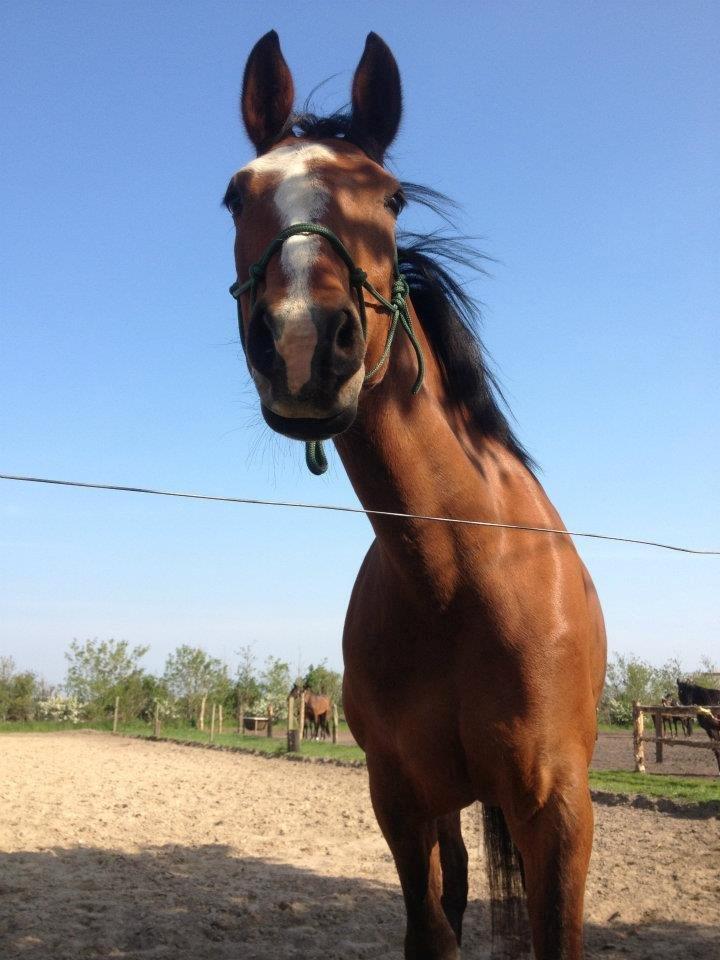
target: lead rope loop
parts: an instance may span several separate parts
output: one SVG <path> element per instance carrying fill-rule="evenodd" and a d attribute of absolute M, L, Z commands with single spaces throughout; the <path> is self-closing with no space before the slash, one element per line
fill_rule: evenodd
<path fill-rule="evenodd" d="M 264 278 L 269 261 L 281 248 L 283 243 L 292 236 L 300 234 L 314 234 L 325 238 L 331 245 L 347 266 L 350 285 L 356 293 L 363 335 L 367 336 L 366 312 L 363 291 L 365 290 L 392 314 L 384 348 L 378 361 L 364 377 L 364 384 L 372 379 L 388 360 L 397 330 L 400 325 L 408 336 L 417 358 L 418 374 L 411 391 L 412 395 L 416 395 L 422 386 L 425 372 L 425 363 L 422 349 L 414 330 L 407 305 L 410 289 L 405 276 L 401 273 L 396 248 L 394 262 L 394 276 L 391 299 L 387 300 L 370 282 L 365 271 L 355 265 L 348 251 L 336 235 L 322 224 L 300 223 L 286 228 L 269 244 L 259 261 L 249 267 L 249 279 L 243 283 L 236 281 L 229 289 L 237 303 L 239 333 L 243 348 L 246 353 L 241 297 L 246 291 L 250 290 L 251 308 L 255 305 L 258 285 Z M 329 467 L 322 440 L 306 441 L 305 459 L 308 469 L 315 475 L 323 475 Z"/>

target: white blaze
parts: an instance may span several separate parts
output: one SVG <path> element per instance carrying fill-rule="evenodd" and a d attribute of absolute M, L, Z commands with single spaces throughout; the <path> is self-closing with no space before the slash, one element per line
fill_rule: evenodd
<path fill-rule="evenodd" d="M 317 330 L 310 316 L 311 305 L 310 279 L 312 267 L 320 251 L 321 239 L 317 236 L 299 236 L 290 237 L 283 245 L 280 256 L 282 269 L 288 281 L 287 298 L 278 311 L 282 314 L 283 332 L 275 347 L 285 361 L 289 391 L 295 395 L 311 377 L 311 363 L 317 339 Z M 336 158 L 334 152 L 324 145 L 299 143 L 278 148 L 250 163 L 245 169 L 253 172 L 272 174 L 281 178 L 275 191 L 274 200 L 282 228 L 305 222 L 317 222 L 325 211 L 328 199 L 328 192 L 314 170 L 317 161 L 331 161 Z"/>

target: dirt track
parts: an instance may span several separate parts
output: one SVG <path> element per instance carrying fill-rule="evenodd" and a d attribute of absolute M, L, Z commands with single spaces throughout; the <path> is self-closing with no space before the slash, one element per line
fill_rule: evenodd
<path fill-rule="evenodd" d="M 664 749 L 664 759 L 662 764 L 655 764 L 655 744 L 645 743 L 646 772 L 684 776 L 718 777 L 718 768 L 712 750 L 699 750 L 684 746 L 666 745 Z M 634 770 L 634 758 L 632 733 L 628 731 L 600 732 L 597 740 L 591 767 L 595 770 Z M 704 744 L 710 743 L 706 735 L 696 724 L 693 734 L 693 741 Z M 345 744 L 356 744 L 350 732 L 342 731 L 339 737 L 339 742 Z M 278 724 L 275 733 L 275 738 L 283 739 L 286 731 Z M 648 735 L 653 734 L 650 726 L 647 731 Z M 260 734 L 260 739 L 264 739 L 264 734 Z"/>
<path fill-rule="evenodd" d="M 0 739 L 0 957 L 40 960 L 77 960 L 81 958 L 160 958 L 164 960 L 250 960 L 382 958 L 401 960 L 403 907 L 392 861 L 375 825 L 368 798 L 365 771 L 206 751 L 87 733 L 6 735 Z M 720 900 L 717 880 L 720 857 L 720 820 L 679 819 L 643 809 L 596 807 L 596 838 L 587 899 L 588 956 L 594 958 L 713 960 L 720 955 Z M 471 855 L 472 900 L 467 916 L 463 958 L 486 958 L 488 926 L 476 815 L 472 809 L 465 814 L 466 841 Z"/>
<path fill-rule="evenodd" d="M 645 758 L 646 772 L 684 776 L 699 776 L 717 779 L 718 769 L 714 753 L 710 750 L 700 750 L 685 746 L 665 745 L 663 753 L 663 761 L 660 765 L 655 762 L 655 744 L 645 743 Z M 634 770 L 634 758 L 632 742 L 632 733 L 619 732 L 599 733 L 591 768 L 597 770 Z M 692 736 L 695 742 L 705 744 L 710 742 L 706 734 L 696 726 Z M 653 734 L 650 728 L 648 735 Z"/>

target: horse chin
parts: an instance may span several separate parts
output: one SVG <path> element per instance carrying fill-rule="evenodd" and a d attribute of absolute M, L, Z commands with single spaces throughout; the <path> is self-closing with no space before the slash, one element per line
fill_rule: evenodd
<path fill-rule="evenodd" d="M 292 439 L 306 441 L 328 440 L 342 433 L 349 428 L 354 421 L 357 414 L 357 405 L 355 402 L 338 413 L 326 418 L 304 417 L 286 417 L 275 413 L 261 403 L 261 409 L 263 417 L 270 428 L 279 433 Z"/>

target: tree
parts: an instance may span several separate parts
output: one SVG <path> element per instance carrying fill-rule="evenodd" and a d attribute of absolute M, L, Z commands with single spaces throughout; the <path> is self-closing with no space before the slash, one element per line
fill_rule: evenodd
<path fill-rule="evenodd" d="M 632 705 L 633 701 L 649 704 L 658 704 L 663 696 L 677 697 L 676 680 L 686 675 L 678 658 L 671 658 L 660 666 L 656 666 L 632 654 L 627 656 L 616 653 L 608 663 L 605 688 L 601 704 L 601 712 L 602 718 L 611 722 L 627 722 L 632 715 Z M 707 665 L 707 658 L 703 658 L 703 664 Z"/>
<path fill-rule="evenodd" d="M 328 669 L 326 665 L 328 661 L 324 660 L 316 666 L 311 664 L 304 678 L 304 685 L 309 687 L 313 692 L 328 695 L 333 702 L 340 707 L 342 700 L 342 674 Z"/>
<path fill-rule="evenodd" d="M 69 664 L 65 686 L 68 694 L 87 706 L 85 711 L 99 717 L 113 709 L 115 696 L 119 694 L 123 684 L 127 685 L 129 681 L 142 675 L 139 662 L 150 649 L 146 646 L 130 647 L 128 641 L 112 639 L 100 641 L 96 638 L 82 643 L 74 640 L 65 656 Z"/>
<path fill-rule="evenodd" d="M 28 721 L 35 718 L 35 708 L 37 699 L 37 679 L 34 673 L 29 672 L 15 674 L 12 678 L 9 685 L 7 711 L 6 715 L 8 720 L 15 721 Z"/>
<path fill-rule="evenodd" d="M 15 673 L 15 662 L 13 658 L 9 656 L 2 656 L 0 659 L 0 720 L 4 721 L 8 719 L 8 710 L 11 697 L 11 692 L 12 680 Z"/>
<path fill-rule="evenodd" d="M 277 658 L 271 656 L 267 658 L 264 671 L 261 677 L 261 686 L 266 706 L 272 706 L 274 715 L 279 719 L 286 715 L 287 700 L 292 684 L 289 664 Z"/>
<path fill-rule="evenodd" d="M 36 706 L 39 688 L 36 674 L 29 672 L 17 673 L 15 663 L 12 657 L 4 656 L 0 658 L 0 721 L 27 721 L 35 718 Z"/>
<path fill-rule="evenodd" d="M 238 651 L 240 659 L 237 670 L 237 678 L 235 686 L 235 705 L 238 710 L 252 710 L 262 697 L 262 690 L 255 669 L 255 658 L 251 646 L 246 645 Z"/>
<path fill-rule="evenodd" d="M 700 659 L 700 665 L 699 669 L 690 675 L 691 682 L 704 686 L 712 688 L 716 688 L 720 686 L 719 679 L 718 666 L 709 655 L 703 655 Z"/>
<path fill-rule="evenodd" d="M 169 694 L 167 688 L 162 680 L 148 673 L 138 671 L 120 682 L 115 689 L 115 695 L 120 698 L 120 713 L 123 720 L 132 719 L 141 719 L 148 722 L 152 719 L 156 701 L 166 706 L 169 699 Z"/>
<path fill-rule="evenodd" d="M 199 729 L 204 729 L 205 708 L 208 697 L 212 696 L 221 702 L 225 700 L 228 692 L 229 684 L 226 666 L 218 659 L 210 656 L 201 648 L 183 645 L 167 658 L 163 680 L 169 691 L 183 705 L 187 719 L 194 719 Z"/>
<path fill-rule="evenodd" d="M 16 666 L 13 657 L 4 655 L 0 657 L 0 682 L 10 680 L 15 673 Z"/>

